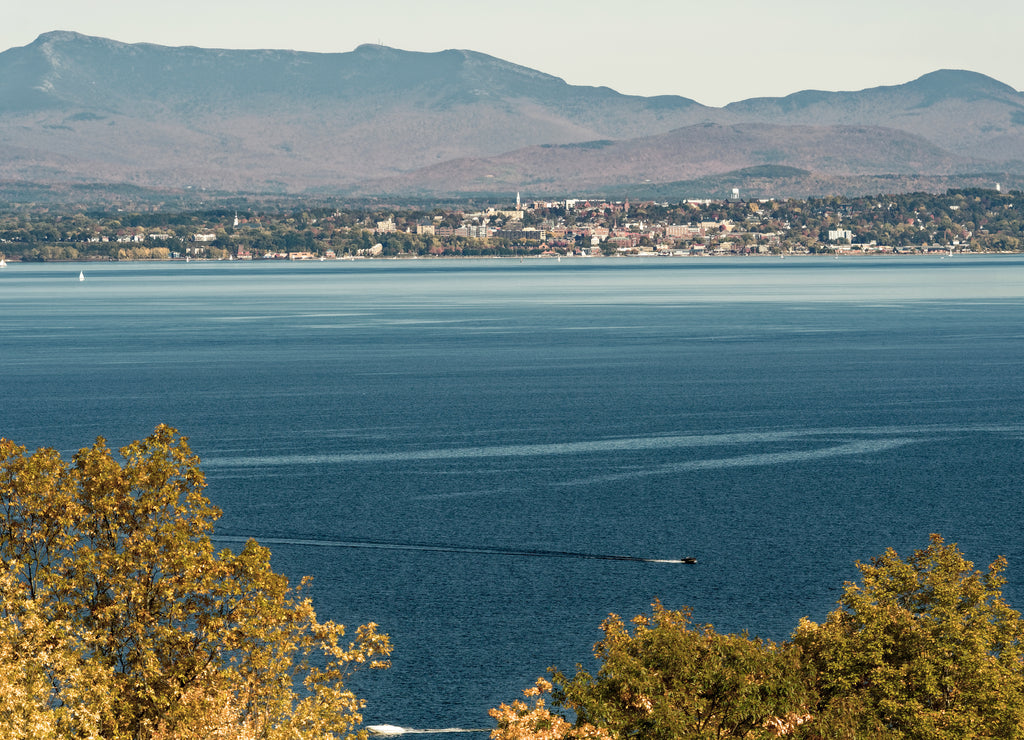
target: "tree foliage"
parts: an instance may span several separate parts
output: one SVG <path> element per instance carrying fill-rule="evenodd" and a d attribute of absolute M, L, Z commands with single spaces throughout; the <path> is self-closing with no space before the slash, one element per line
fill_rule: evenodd
<path fill-rule="evenodd" d="M 122 448 L 118 460 L 101 439 L 66 463 L 54 449 L 32 452 L 0 439 L 0 596 L 0 737 L 171 738 L 270 738 L 303 736 L 332 737 L 352 733 L 359 722 L 362 702 L 343 685 L 357 667 L 384 667 L 391 645 L 372 623 L 359 627 L 353 640 L 346 642 L 342 625 L 319 621 L 308 597 L 270 568 L 270 552 L 251 540 L 238 552 L 215 552 L 209 536 L 219 513 L 202 493 L 206 482 L 184 437 L 162 425 L 147 438 Z"/>
<path fill-rule="evenodd" d="M 955 545 L 946 545 L 941 537 L 932 534 L 929 546 L 904 560 L 891 549 L 869 563 L 857 563 L 863 582 L 847 584 L 839 606 L 821 626 L 803 619 L 793 636 L 816 676 L 820 700 L 820 722 L 825 737 L 891 737 L 939 740 L 958 738 L 1014 738 L 1024 736 L 1024 678 L 1022 656 L 1024 621 L 1003 599 L 1001 589 L 1006 559 L 999 558 L 984 572 L 976 571 Z M 847 718 L 856 714 L 859 726 L 851 728 Z"/>
<path fill-rule="evenodd" d="M 554 670 L 554 703 L 576 714 L 575 728 L 564 716 L 553 714 L 539 698 L 532 707 L 520 701 L 491 712 L 500 724 L 491 736 L 497 740 L 685 739 L 739 737 L 796 736 L 811 740 L 946 740 L 1024 737 L 1024 619 L 1002 599 L 1006 560 L 1000 557 L 982 573 L 966 560 L 955 544 L 947 545 L 939 535 L 932 535 L 928 546 L 904 559 L 891 549 L 868 563 L 857 563 L 862 580 L 847 584 L 838 606 L 821 625 L 802 619 L 790 642 L 778 646 L 741 635 L 719 635 L 708 625 L 692 627 L 689 610 L 670 611 L 655 602 L 652 615 L 633 618 L 631 629 L 613 614 L 603 624 L 604 637 L 594 647 L 600 667 L 594 676 L 579 666 L 572 679 Z M 541 696 L 552 687 L 541 681 L 527 696 Z"/>
<path fill-rule="evenodd" d="M 595 676 L 578 666 L 572 679 L 555 670 L 556 703 L 575 712 L 579 722 L 607 729 L 613 737 L 652 740 L 769 736 L 777 727 L 804 713 L 805 690 L 799 665 L 792 650 L 745 635 L 718 635 L 710 625 L 693 626 L 689 609 L 670 610 L 655 601 L 651 614 L 634 617 L 631 627 L 614 614 L 602 623 L 603 638 L 595 644 L 594 653 L 601 665 Z"/>
<path fill-rule="evenodd" d="M 496 709 L 492 709 L 489 713 L 498 723 L 498 728 L 492 731 L 491 736 L 492 740 L 612 740 L 611 734 L 605 728 L 598 728 L 586 722 L 578 722 L 575 726 L 559 714 L 554 713 L 547 708 L 547 698 L 554 687 L 546 679 L 538 678 L 534 686 L 524 690 L 524 695 L 533 701 L 532 706 L 521 700 L 514 700 L 511 705 L 502 704 Z"/>

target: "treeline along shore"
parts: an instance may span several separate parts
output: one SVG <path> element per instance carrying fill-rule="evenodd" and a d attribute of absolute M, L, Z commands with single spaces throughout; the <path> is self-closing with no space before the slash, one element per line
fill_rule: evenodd
<path fill-rule="evenodd" d="M 962 252 L 1017 252 L 1024 248 L 1024 192 L 1005 192 L 998 186 L 992 189 L 950 190 L 943 194 L 926 193 L 778 200 L 688 200 L 675 203 L 571 199 L 533 202 L 516 195 L 504 204 L 469 202 L 441 207 L 352 207 L 326 204 L 171 210 L 152 205 L 101 210 L 61 206 L 0 207 L 0 255 L 7 261 L 222 259 L 330 259 L 392 257 L 576 256 L 615 255 L 682 256 L 784 254 L 910 254 Z"/>

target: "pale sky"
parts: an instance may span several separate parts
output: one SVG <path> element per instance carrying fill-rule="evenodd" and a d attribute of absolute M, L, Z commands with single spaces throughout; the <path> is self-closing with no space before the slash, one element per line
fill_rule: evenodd
<path fill-rule="evenodd" d="M 778 0 L 771 2 L 728 0 L 701 3 L 666 0 L 370 0 L 358 3 L 344 0 L 191 0 L 156 3 L 151 0 L 30 0 L 9 3 L 0 26 L 0 50 L 27 45 L 45 31 L 66 30 L 123 41 L 234 49 L 273 48 L 320 52 L 346 52 L 365 42 L 415 51 L 471 49 L 545 72 L 577 85 L 605 85 L 623 93 L 640 95 L 677 94 L 714 107 L 750 97 L 781 96 L 806 89 L 849 90 L 907 82 L 935 69 L 966 69 L 987 74 L 1019 90 L 1024 89 L 1024 44 L 1020 40 L 1024 9 L 1020 0 L 956 0 Z"/>

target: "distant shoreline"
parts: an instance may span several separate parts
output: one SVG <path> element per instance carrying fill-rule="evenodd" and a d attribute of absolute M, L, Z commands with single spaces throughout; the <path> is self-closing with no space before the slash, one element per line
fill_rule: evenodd
<path fill-rule="evenodd" d="M 679 259 L 714 260 L 730 259 L 739 260 L 759 259 L 764 260 L 795 259 L 808 259 L 831 260 L 877 258 L 967 258 L 983 256 L 1015 256 L 1024 255 L 1024 251 L 981 251 L 951 252 L 943 250 L 930 252 L 816 253 L 746 254 L 735 253 L 676 255 L 654 254 L 592 255 L 525 255 L 518 257 L 503 255 L 399 255 L 383 257 L 368 257 L 364 256 L 316 259 L 257 258 L 253 259 L 211 259 L 207 258 L 131 259 L 96 258 L 70 260 L 22 260 L 16 257 L 6 259 L 7 265 L 18 264 L 64 264 L 171 263 L 283 263 L 358 262 L 362 263 L 404 261 L 492 261 L 497 260 L 515 262 L 561 261 L 561 259 L 579 261 L 612 260 L 675 260 Z"/>

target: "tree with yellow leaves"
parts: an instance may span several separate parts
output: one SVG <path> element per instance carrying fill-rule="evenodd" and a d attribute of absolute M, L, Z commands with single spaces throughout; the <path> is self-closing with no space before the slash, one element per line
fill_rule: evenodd
<path fill-rule="evenodd" d="M 551 682 L 539 677 L 534 686 L 524 690 L 523 694 L 534 702 L 532 706 L 521 700 L 516 700 L 510 705 L 502 704 L 496 709 L 491 709 L 489 713 L 498 723 L 498 727 L 490 733 L 492 740 L 613 740 L 607 730 L 585 723 L 573 725 L 560 715 L 554 713 L 546 707 L 547 699 L 553 688 Z"/>
<path fill-rule="evenodd" d="M 491 711 L 500 724 L 492 734 L 493 740 L 657 740 L 776 737 L 791 734 L 806 721 L 807 684 L 795 650 L 742 635 L 718 635 L 710 625 L 693 626 L 689 609 L 669 610 L 656 601 L 651 614 L 634 616 L 629 626 L 614 613 L 600 626 L 605 636 L 594 645 L 594 654 L 601 666 L 594 675 L 579 665 L 571 678 L 553 669 L 554 686 L 541 678 L 526 696 L 538 697 L 532 707 L 521 701 Z M 556 705 L 575 713 L 575 724 L 548 709 L 542 697 L 550 691 Z"/>
<path fill-rule="evenodd" d="M 114 740 L 144 738 L 222 738 L 226 740 L 359 736 L 361 702 L 344 684 L 357 667 L 386 667 L 391 644 L 372 624 L 361 626 L 347 643 L 343 626 L 319 620 L 301 585 L 293 587 L 270 567 L 270 552 L 251 540 L 237 553 L 214 550 L 209 536 L 220 513 L 203 494 L 205 480 L 185 438 L 168 426 L 159 426 L 153 434 L 112 454 L 102 438 L 66 463 L 54 449 L 34 452 L 0 439 L 0 596 L 0 740 L 10 737 L 80 737 Z"/>
<path fill-rule="evenodd" d="M 821 625 L 803 618 L 789 642 L 777 645 L 739 635 L 718 635 L 710 625 L 692 627 L 689 609 L 669 610 L 655 602 L 652 614 L 635 617 L 631 626 L 613 614 L 601 625 L 605 636 L 594 647 L 600 666 L 595 675 L 578 666 L 572 679 L 554 670 L 554 685 L 541 679 L 527 696 L 553 695 L 553 704 L 576 713 L 576 725 L 549 710 L 541 697 L 531 707 L 521 700 L 491 711 L 499 723 L 493 740 L 592 740 L 596 738 L 658 740 L 732 738 L 800 737 L 809 740 L 1007 740 L 1024 738 L 1024 618 L 1002 598 L 1006 560 L 1000 556 L 984 571 L 976 570 L 957 547 L 932 534 L 928 546 L 903 559 L 892 549 L 866 563 L 858 563 L 861 581 L 847 584 L 839 605 Z"/>
<path fill-rule="evenodd" d="M 815 677 L 820 700 L 815 722 L 819 738 L 906 738 L 936 740 L 958 740 L 962 738 L 1024 738 L 1024 620 L 1004 601 L 1001 590 L 1006 559 L 998 557 L 985 572 L 977 571 L 954 544 L 948 546 L 939 535 L 932 535 L 929 545 L 903 560 L 892 548 L 868 563 L 857 563 L 862 582 L 847 584 L 839 605 L 821 625 L 803 619 L 792 637 Z"/>

